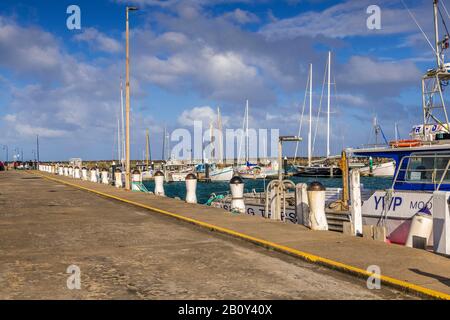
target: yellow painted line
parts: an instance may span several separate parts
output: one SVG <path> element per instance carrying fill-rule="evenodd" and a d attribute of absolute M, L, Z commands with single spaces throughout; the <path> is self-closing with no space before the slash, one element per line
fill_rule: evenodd
<path fill-rule="evenodd" d="M 198 220 L 186 217 L 181 215 L 133 201 L 125 199 L 96 190 L 51 177 L 37 172 L 33 172 L 47 179 L 62 183 L 70 186 L 130 204 L 153 211 L 206 228 L 226 234 L 258 244 L 282 252 L 299 257 L 307 261 L 343 271 L 365 278 L 371 277 L 378 278 L 384 283 L 408 291 L 437 299 L 450 300 L 450 295 L 445 293 L 410 283 L 405 281 L 382 275 L 375 275 L 365 270 L 356 267 L 308 253 L 299 250 L 245 234 Z"/>

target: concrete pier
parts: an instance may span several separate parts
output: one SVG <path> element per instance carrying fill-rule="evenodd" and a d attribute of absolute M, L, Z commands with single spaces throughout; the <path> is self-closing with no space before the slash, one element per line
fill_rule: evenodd
<path fill-rule="evenodd" d="M 245 215 L 233 215 L 223 210 L 143 193 L 129 192 L 106 185 L 43 173 L 8 172 L 0 173 L 0 299 L 26 298 L 85 299 L 138 298 L 153 299 L 202 298 L 225 299 L 343 299 L 405 299 L 417 297 L 406 294 L 403 290 L 438 298 L 450 298 L 450 259 L 427 252 L 324 231 L 312 231 L 303 227 Z M 381 290 L 368 290 L 362 271 L 372 265 L 377 265 L 381 268 L 383 282 Z M 81 290 L 70 290 L 66 287 L 67 269 L 72 264 L 81 269 Z M 401 288 L 402 292 L 384 284 L 390 281 Z M 323 266 L 329 267 L 360 275 L 356 277 Z M 276 250 L 269 252 L 265 246 Z"/>

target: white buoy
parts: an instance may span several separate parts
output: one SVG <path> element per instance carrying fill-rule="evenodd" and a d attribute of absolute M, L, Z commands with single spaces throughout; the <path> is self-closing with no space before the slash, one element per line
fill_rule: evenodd
<path fill-rule="evenodd" d="M 189 173 L 185 178 L 186 188 L 186 202 L 189 203 L 197 203 L 196 189 L 197 187 L 197 178 L 193 173 Z"/>
<path fill-rule="evenodd" d="M 425 248 L 427 243 L 431 235 L 433 228 L 433 219 L 431 215 L 422 213 L 418 213 L 413 216 L 410 228 L 405 246 L 412 247 L 414 246 L 414 237 L 423 238 Z"/>
<path fill-rule="evenodd" d="M 164 176 L 163 172 L 159 171 L 157 171 L 154 175 L 155 187 L 154 191 L 155 195 L 164 196 L 165 196 L 164 187 Z"/>
<path fill-rule="evenodd" d="M 82 180 L 87 181 L 88 179 L 88 171 L 86 167 L 82 167 L 81 174 L 81 176 Z"/>
<path fill-rule="evenodd" d="M 96 183 L 98 182 L 97 168 L 95 167 L 90 170 L 90 181 Z"/>
<path fill-rule="evenodd" d="M 328 230 L 328 225 L 325 212 L 325 187 L 319 182 L 312 182 L 307 188 L 309 208 L 310 213 L 309 216 L 309 224 L 312 230 Z"/>
<path fill-rule="evenodd" d="M 115 186 L 118 188 L 122 188 L 123 186 L 122 173 L 120 169 L 118 168 L 117 167 L 114 174 L 115 176 Z"/>
<path fill-rule="evenodd" d="M 108 170 L 105 168 L 103 168 L 101 172 L 101 180 L 102 184 L 109 184 Z"/>
<path fill-rule="evenodd" d="M 69 177 L 73 177 L 73 167 L 71 166 L 69 166 L 68 171 L 68 175 Z"/>
<path fill-rule="evenodd" d="M 140 186 L 140 185 L 142 181 L 140 171 L 136 169 L 135 168 L 132 172 L 132 191 L 141 191 Z"/>
<path fill-rule="evenodd" d="M 243 196 L 244 192 L 244 183 L 242 179 L 238 176 L 234 176 L 229 182 L 231 194 L 232 195 L 231 210 L 232 212 L 245 213 L 245 205 Z"/>
<path fill-rule="evenodd" d="M 79 167 L 77 165 L 74 170 L 74 178 L 77 179 L 81 179 L 81 172 Z"/>

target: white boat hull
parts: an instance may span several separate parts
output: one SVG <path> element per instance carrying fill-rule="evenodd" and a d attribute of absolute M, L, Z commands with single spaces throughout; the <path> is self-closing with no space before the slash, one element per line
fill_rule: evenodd
<path fill-rule="evenodd" d="M 386 191 L 381 190 L 372 192 L 365 190 L 363 198 L 362 209 L 363 225 L 382 225 L 386 227 L 389 241 L 393 243 L 404 244 L 407 238 L 412 218 L 416 213 L 421 212 L 432 214 L 433 210 L 432 205 L 432 193 L 409 191 L 395 191 L 389 196 Z M 250 215 L 270 218 L 270 212 L 266 214 L 264 204 L 252 203 L 253 201 L 246 199 L 246 213 Z M 296 224 L 300 223 L 294 207 L 290 206 L 282 213 L 282 220 L 288 222 Z M 338 193 L 340 189 L 334 190 L 327 190 L 327 204 L 339 198 Z M 212 205 L 227 210 L 231 209 L 230 201 L 226 200 L 221 202 L 213 202 Z M 432 235 L 427 243 L 432 245 Z M 387 201 L 390 197 L 391 201 Z"/>
<path fill-rule="evenodd" d="M 377 177 L 393 177 L 395 173 L 395 163 L 396 162 L 393 161 L 389 162 L 376 165 L 373 166 L 371 172 L 369 167 L 364 167 L 359 169 L 361 175 L 369 175 Z"/>
<path fill-rule="evenodd" d="M 232 178 L 234 174 L 233 168 L 231 167 L 227 167 L 225 168 L 216 170 L 209 173 L 209 178 L 210 176 L 211 181 L 230 181 Z"/>

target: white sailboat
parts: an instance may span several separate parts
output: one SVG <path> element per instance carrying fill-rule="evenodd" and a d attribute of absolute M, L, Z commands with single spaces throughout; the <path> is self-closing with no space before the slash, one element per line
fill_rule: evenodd
<path fill-rule="evenodd" d="M 309 113 L 308 144 L 308 155 L 307 153 L 308 161 L 307 166 L 296 166 L 297 171 L 296 176 L 330 176 L 332 177 L 342 175 L 341 171 L 339 167 L 330 166 L 326 164 L 326 161 L 330 159 L 330 116 L 331 94 L 331 52 L 328 52 L 328 56 L 326 69 L 327 81 L 327 118 L 326 153 L 326 158 L 313 162 L 312 159 L 319 123 L 324 85 L 322 88 L 322 94 L 317 116 L 316 121 L 316 125 L 313 137 L 312 128 L 313 117 L 312 119 L 313 102 L 312 98 L 313 94 L 313 75 L 312 73 L 313 67 L 310 63 L 308 82 L 309 86 Z M 301 122 L 303 118 L 303 110 L 302 112 Z M 301 123 L 300 125 L 300 131 L 301 129 Z"/>

